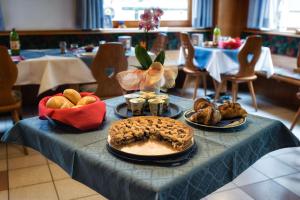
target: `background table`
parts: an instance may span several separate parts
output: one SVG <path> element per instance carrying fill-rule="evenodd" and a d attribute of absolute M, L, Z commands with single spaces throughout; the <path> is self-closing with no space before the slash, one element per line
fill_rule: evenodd
<path fill-rule="evenodd" d="M 239 68 L 238 57 L 238 53 L 241 48 L 233 50 L 228 49 L 214 48 L 210 48 L 195 46 L 195 56 L 194 61 L 195 65 L 201 69 L 205 69 L 209 72 L 210 76 L 216 80 L 216 81 L 221 82 L 221 74 L 233 74 L 237 73 Z M 274 69 L 272 61 L 270 49 L 267 47 L 262 47 L 261 55 L 255 66 L 255 71 L 262 71 L 266 72 L 267 78 L 271 77 L 274 73 Z M 178 60 L 178 64 L 181 65 L 185 63 L 185 59 L 184 57 L 182 48 L 181 47 Z"/>
<path fill-rule="evenodd" d="M 44 53 L 40 51 L 31 52 L 31 57 L 35 57 L 19 62 L 17 65 L 18 71 L 18 75 L 17 80 L 15 84 L 17 86 L 25 85 L 36 84 L 40 85 L 38 95 L 50 89 L 56 88 L 58 86 L 66 84 L 92 83 L 96 82 L 90 70 L 82 60 L 73 56 L 69 55 L 61 56 L 48 56 L 48 55 L 40 57 Z"/>
<path fill-rule="evenodd" d="M 147 199 L 199 199 L 209 194 L 232 180 L 262 156 L 276 149 L 287 147 L 299 146 L 300 142 L 281 122 L 265 118 L 250 115 L 245 126 L 241 129 L 226 132 L 210 131 L 195 129 L 195 140 L 198 146 L 198 150 L 192 159 L 183 165 L 174 167 L 165 167 L 133 164 L 119 160 L 110 154 L 106 149 L 107 132 L 111 123 L 118 119 L 114 114 L 113 108 L 117 104 L 124 101 L 122 97 L 106 100 L 107 108 L 107 118 L 100 130 L 81 133 L 71 131 L 65 131 L 60 128 L 49 125 L 48 121 L 40 121 L 37 117 L 23 120 L 18 123 L 0 139 L 3 141 L 23 144 L 39 151 L 48 158 L 57 163 L 75 179 L 89 186 L 109 199 Z M 193 102 L 183 98 L 172 96 L 171 101 L 181 105 L 184 110 L 191 108 Z M 179 120 L 183 121 L 182 116 Z"/>

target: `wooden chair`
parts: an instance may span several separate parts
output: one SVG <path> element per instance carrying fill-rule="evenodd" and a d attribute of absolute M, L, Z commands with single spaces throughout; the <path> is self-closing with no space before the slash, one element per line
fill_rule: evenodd
<path fill-rule="evenodd" d="M 95 94 L 102 98 L 106 98 L 123 95 L 123 91 L 116 78 L 117 73 L 122 71 L 127 70 L 128 66 L 127 60 L 125 54 L 124 48 L 121 43 L 107 43 L 100 46 L 96 56 L 93 62 L 91 67 L 92 73 L 94 77 L 97 81 L 98 86 Z"/>
<path fill-rule="evenodd" d="M 232 102 L 236 102 L 237 98 L 238 86 L 239 83 L 247 83 L 252 99 L 256 112 L 257 110 L 257 106 L 255 94 L 253 86 L 253 81 L 257 79 L 257 77 L 255 74 L 255 66 L 259 58 L 261 52 L 262 40 L 260 36 L 259 36 L 253 35 L 255 36 L 250 36 L 247 38 L 245 43 L 238 55 L 238 59 L 240 67 L 238 73 L 235 75 L 223 75 L 221 85 L 220 83 L 216 92 L 215 99 L 216 100 L 218 99 L 223 85 L 228 81 L 232 81 Z"/>
<path fill-rule="evenodd" d="M 202 78 L 203 87 L 204 91 L 204 95 L 206 96 L 207 88 L 206 78 L 208 74 L 209 73 L 205 70 L 201 70 L 195 65 L 194 60 L 194 48 L 190 40 L 188 33 L 180 33 L 181 48 L 182 48 L 185 59 L 185 64 L 182 70 L 186 73 L 186 77 L 183 86 L 182 90 L 186 89 L 186 88 L 191 77 L 195 77 L 194 91 L 193 95 L 193 99 L 195 99 L 197 95 L 197 90 L 200 83 L 200 79 Z"/>
<path fill-rule="evenodd" d="M 166 49 L 167 41 L 168 39 L 166 34 L 164 33 L 159 33 L 154 42 L 151 49 L 151 52 L 157 55 L 162 51 Z"/>
<path fill-rule="evenodd" d="M 292 122 L 290 129 L 292 131 L 298 120 L 300 116 L 300 106 Z M 300 92 L 299 92 L 296 94 L 298 99 L 300 100 Z M 299 55 L 298 58 L 300 57 Z"/>
<path fill-rule="evenodd" d="M 22 103 L 21 98 L 16 95 L 15 91 L 12 90 L 12 88 L 15 83 L 17 79 L 18 72 L 16 64 L 12 61 L 8 53 L 8 51 L 6 47 L 2 46 L 0 46 L 0 98 L 0 113 L 5 113 L 10 112 L 12 116 L 13 123 L 17 123 L 20 119 L 20 115 L 19 112 L 21 108 Z M 23 147 L 24 152 L 27 156 L 28 152 L 27 149 Z"/>

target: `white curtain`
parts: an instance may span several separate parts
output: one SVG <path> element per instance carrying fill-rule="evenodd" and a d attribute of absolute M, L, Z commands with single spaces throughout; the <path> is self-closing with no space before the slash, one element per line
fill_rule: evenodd
<path fill-rule="evenodd" d="M 286 25 L 287 20 L 288 8 L 288 0 L 250 0 L 249 2 L 248 19 L 248 28 L 262 29 L 275 30 L 273 29 L 285 30 L 286 28 L 285 23 Z"/>
<path fill-rule="evenodd" d="M 193 0 L 192 9 L 192 26 L 196 28 L 205 28 L 212 27 L 213 15 L 213 0 Z"/>
<path fill-rule="evenodd" d="M 3 30 L 4 30 L 4 20 L 1 6 L 1 1 L 0 4 L 0 31 Z"/>

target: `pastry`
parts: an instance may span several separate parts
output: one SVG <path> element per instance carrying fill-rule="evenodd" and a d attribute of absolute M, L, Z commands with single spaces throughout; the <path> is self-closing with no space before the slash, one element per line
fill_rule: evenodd
<path fill-rule="evenodd" d="M 50 98 L 49 98 L 47 102 L 46 103 L 46 107 L 49 108 L 57 109 L 66 108 L 70 108 L 74 106 L 75 105 L 71 103 L 68 99 L 63 96 L 54 96 Z"/>
<path fill-rule="evenodd" d="M 219 106 L 218 108 L 222 116 L 222 119 L 230 119 L 240 117 L 246 117 L 247 115 L 247 114 L 246 110 L 243 109 L 239 103 L 235 103 L 225 102 L 224 104 Z"/>
<path fill-rule="evenodd" d="M 81 98 L 81 96 L 76 90 L 72 89 L 66 89 L 65 91 L 64 89 L 63 96 L 65 97 L 71 101 L 72 103 L 76 105 Z"/>
<path fill-rule="evenodd" d="M 77 105 L 85 105 L 90 104 L 96 102 L 96 98 L 92 96 L 84 96 L 86 97 L 83 97 L 78 101 Z"/>
<path fill-rule="evenodd" d="M 109 129 L 109 134 L 111 139 L 110 142 L 112 145 L 117 146 L 128 144 L 138 141 L 146 140 L 151 139 L 159 140 L 165 142 L 170 145 L 174 148 L 178 150 L 182 150 L 191 144 L 193 136 L 193 130 L 189 127 L 181 122 L 170 118 L 162 117 L 142 116 L 144 117 L 135 117 L 118 121 L 112 124 L 112 125 Z"/>
<path fill-rule="evenodd" d="M 212 106 L 208 106 L 208 107 L 202 109 L 198 109 L 194 114 L 190 116 L 190 120 L 194 122 L 203 124 L 208 125 L 214 125 L 221 121 L 221 115 L 218 109 Z"/>
<path fill-rule="evenodd" d="M 204 108 L 209 107 L 215 107 L 215 105 L 209 101 L 203 98 L 201 98 L 197 99 L 194 103 L 194 110 L 197 111 Z"/>

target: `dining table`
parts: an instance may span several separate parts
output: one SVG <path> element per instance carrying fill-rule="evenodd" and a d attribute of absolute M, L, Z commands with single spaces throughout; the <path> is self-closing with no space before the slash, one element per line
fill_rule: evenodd
<path fill-rule="evenodd" d="M 0 141 L 24 145 L 40 152 L 46 157 L 59 165 L 74 179 L 88 186 L 109 199 L 147 200 L 160 199 L 185 199 L 193 200 L 202 198 L 231 181 L 264 155 L 272 151 L 282 148 L 300 146 L 300 142 L 281 121 L 275 120 L 249 114 L 244 125 L 240 127 L 226 130 L 192 127 L 197 150 L 187 158 L 186 162 L 179 164 L 167 166 L 157 164 L 137 163 L 121 160 L 110 153 L 107 148 L 108 130 L 112 123 L 120 119 L 114 113 L 115 105 L 125 102 L 122 96 L 105 100 L 106 106 L 106 119 L 97 130 L 87 131 L 79 131 L 67 128 L 55 123 L 35 117 L 22 120 L 16 124 L 1 137 Z M 193 107 L 193 100 L 170 95 L 170 102 L 179 105 L 184 111 Z M 186 123 L 182 114 L 177 120 Z"/>
<path fill-rule="evenodd" d="M 242 44 L 239 48 L 235 49 L 228 49 L 217 47 L 194 46 L 194 57 L 193 62 L 195 66 L 201 70 L 206 70 L 213 79 L 220 83 L 222 74 L 236 74 L 239 69 L 238 53 L 242 49 L 243 45 Z M 274 73 L 274 68 L 271 55 L 271 50 L 267 47 L 261 47 L 261 53 L 257 62 L 255 66 L 255 71 L 260 71 L 266 73 L 267 78 L 271 77 Z M 180 48 L 179 56 L 177 61 L 178 65 L 184 65 L 185 63 L 184 53 L 182 48 Z M 248 58 L 249 62 L 254 55 L 249 54 Z"/>
<path fill-rule="evenodd" d="M 60 49 L 30 49 L 21 51 L 20 56 L 12 57 L 13 61 L 17 63 L 18 72 L 18 76 L 16 81 L 15 86 L 32 85 L 39 85 L 39 89 L 38 94 L 39 95 L 51 89 L 55 89 L 57 87 L 61 85 L 70 84 L 87 84 L 96 82 L 91 72 L 90 67 L 92 64 L 93 60 L 97 53 L 99 47 L 95 47 L 93 52 L 86 52 L 82 49 L 79 49 L 71 51 L 66 51 L 65 53 L 61 53 Z M 130 51 L 126 51 L 125 54 L 128 60 L 128 66 L 138 66 L 139 64 L 135 56 L 134 49 L 133 47 Z M 149 54 L 153 57 L 155 55 Z"/>

